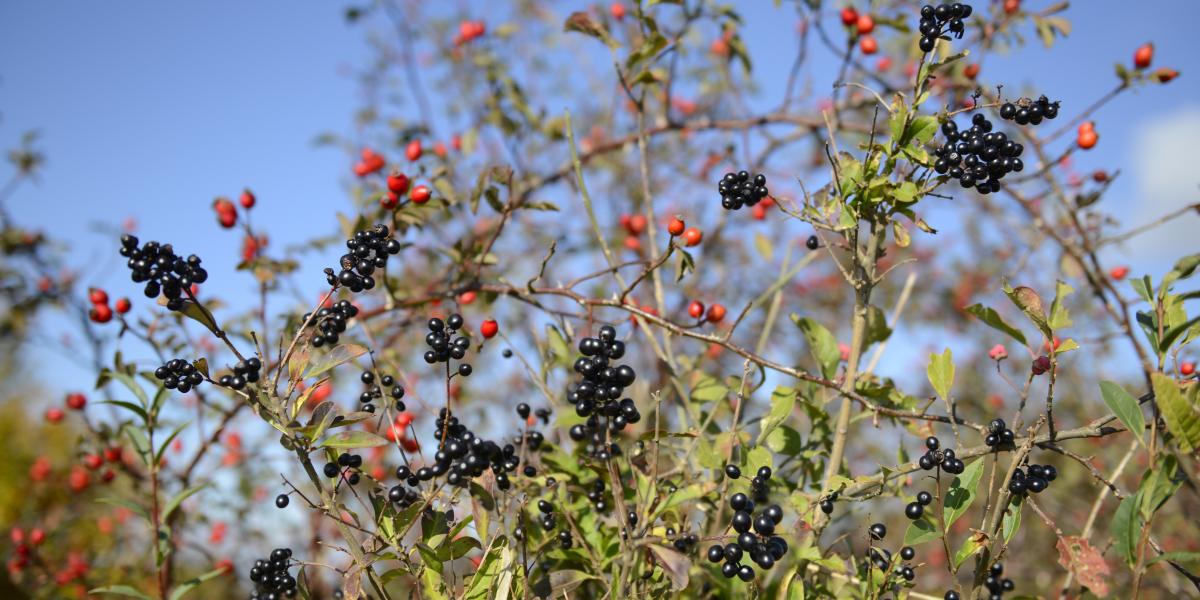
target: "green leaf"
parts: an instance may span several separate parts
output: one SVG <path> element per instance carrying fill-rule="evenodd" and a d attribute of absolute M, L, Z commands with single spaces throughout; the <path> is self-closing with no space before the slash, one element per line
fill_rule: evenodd
<path fill-rule="evenodd" d="M 1005 543 L 1009 543 L 1020 527 L 1021 521 L 1021 511 L 1023 504 L 1023 496 L 1018 495 L 1014 495 L 1012 500 L 1002 519 L 1002 533 Z"/>
<path fill-rule="evenodd" d="M 776 428 L 787 420 L 793 411 L 798 393 L 792 388 L 780 386 L 775 389 L 771 396 L 771 404 L 769 412 L 762 420 L 760 424 L 761 429 L 756 444 L 761 445 Z"/>
<path fill-rule="evenodd" d="M 1022 344 L 1028 346 L 1025 336 L 1021 331 L 1004 321 L 998 312 L 991 308 L 978 303 L 967 308 L 967 312 L 979 319 L 989 326 L 1008 335 Z"/>
<path fill-rule="evenodd" d="M 799 432 L 795 429 L 786 425 L 781 425 L 772 431 L 767 437 L 765 441 L 765 446 L 772 451 L 787 456 L 795 455 L 799 453 L 803 450 L 803 441 Z"/>
<path fill-rule="evenodd" d="M 981 545 L 977 539 L 977 535 L 974 534 L 967 537 L 959 549 L 955 554 L 954 561 L 954 567 L 956 570 L 969 558 L 981 549 Z"/>
<path fill-rule="evenodd" d="M 507 539 L 503 537 L 497 537 L 484 555 L 477 570 L 464 590 L 462 600 L 486 600 L 491 597 L 491 593 L 494 588 L 495 580 L 501 569 L 501 558 L 503 551 L 507 544 Z"/>
<path fill-rule="evenodd" d="M 324 447 L 340 449 L 346 449 L 375 447 L 387 445 L 388 441 L 384 438 L 376 434 L 364 431 L 341 431 L 328 437 L 319 444 L 320 447 Z"/>
<path fill-rule="evenodd" d="M 692 565 L 691 560 L 685 555 L 673 549 L 657 544 L 649 544 L 648 548 L 655 561 L 660 565 L 670 581 L 672 591 L 679 592 L 687 587 L 689 579 L 688 573 Z"/>
<path fill-rule="evenodd" d="M 167 522 L 172 512 L 177 509 L 184 500 L 200 491 L 209 484 L 205 483 L 187 488 L 178 493 L 165 505 L 161 518 L 162 522 Z"/>
<path fill-rule="evenodd" d="M 188 421 L 183 423 L 174 428 L 155 453 L 154 458 L 155 463 L 161 462 L 161 458 L 171 443 L 186 427 L 190 425 L 192 421 Z"/>
<path fill-rule="evenodd" d="M 1147 275 L 1140 278 L 1135 278 L 1130 280 L 1130 285 L 1146 303 L 1152 302 L 1154 295 L 1153 286 L 1150 277 Z"/>
<path fill-rule="evenodd" d="M 1175 264 L 1172 270 L 1164 276 L 1162 289 L 1165 290 L 1175 281 L 1188 278 L 1192 276 L 1200 265 L 1200 254 L 1193 254 L 1179 259 Z"/>
<path fill-rule="evenodd" d="M 818 363 L 825 378 L 830 379 L 836 375 L 837 366 L 840 361 L 841 355 L 836 340 L 830 331 L 820 324 L 810 318 L 802 318 L 794 314 L 790 316 L 794 323 L 800 328 L 808 343 L 812 354 Z"/>
<path fill-rule="evenodd" d="M 313 362 L 309 366 L 308 371 L 304 374 L 304 378 L 314 378 L 340 365 L 350 361 L 367 352 L 365 347 L 353 344 L 343 344 L 336 346 Z"/>
<path fill-rule="evenodd" d="M 960 475 L 956 476 L 945 496 L 944 505 L 944 512 L 945 528 L 949 529 L 956 520 L 965 514 L 977 496 L 977 488 L 982 476 L 985 460 L 979 459 L 968 465 Z"/>
<path fill-rule="evenodd" d="M 703 375 L 699 381 L 692 388 L 690 397 L 693 402 L 713 402 L 721 400 L 725 398 L 729 391 L 725 385 L 715 378 L 708 375 Z"/>
<path fill-rule="evenodd" d="M 1165 333 L 1159 343 L 1158 349 L 1161 354 L 1167 352 L 1177 339 L 1189 329 L 1200 322 L 1200 315 L 1188 321 L 1172 327 Z"/>
<path fill-rule="evenodd" d="M 96 499 L 96 502 L 125 508 L 144 519 L 147 523 L 151 523 L 151 517 L 149 511 L 144 507 L 132 501 L 115 497 L 104 497 Z"/>
<path fill-rule="evenodd" d="M 1110 528 L 1114 543 L 1114 548 L 1118 554 L 1123 557 L 1129 566 L 1133 567 L 1137 559 L 1136 549 L 1141 527 L 1140 519 L 1136 513 L 1137 497 L 1129 496 L 1123 499 L 1113 515 Z"/>
<path fill-rule="evenodd" d="M 887 319 L 882 310 L 878 307 L 873 305 L 868 307 L 867 314 L 864 345 L 869 346 L 873 344 L 882 342 L 888 339 L 893 332 L 887 323 Z"/>
<path fill-rule="evenodd" d="M 130 375 L 118 370 L 107 371 L 111 377 L 119 381 L 137 397 L 143 407 L 149 407 L 149 400 L 144 390 Z"/>
<path fill-rule="evenodd" d="M 572 31 L 581 33 L 600 40 L 613 49 L 618 48 L 619 44 L 613 39 L 605 27 L 591 18 L 587 12 L 579 11 L 571 14 L 566 20 L 564 24 L 564 31 Z"/>
<path fill-rule="evenodd" d="M 1160 373 L 1153 373 L 1152 382 L 1157 404 L 1160 408 L 1168 429 L 1183 452 L 1190 453 L 1200 447 L 1200 416 L 1196 402 L 1196 383 L 1192 386 L 1186 399 L 1175 380 L 1168 376 Z"/>
<path fill-rule="evenodd" d="M 1053 333 L 1048 323 L 1041 298 L 1032 288 L 1021 286 L 1013 289 L 1006 283 L 1004 287 L 1004 292 L 1016 306 L 1022 310 L 1039 329 L 1047 339 L 1053 339 Z"/>
<path fill-rule="evenodd" d="M 1166 552 L 1155 557 L 1146 562 L 1147 566 L 1152 565 L 1158 562 L 1164 561 L 1188 564 L 1193 565 L 1200 564 L 1200 552 L 1177 551 Z"/>
<path fill-rule="evenodd" d="M 1145 445 L 1144 437 L 1145 419 L 1138 402 L 1125 389 L 1114 383 L 1107 381 L 1100 381 L 1100 387 L 1103 401 L 1138 441 Z"/>
<path fill-rule="evenodd" d="M 185 300 L 183 300 L 183 306 L 178 312 L 191 319 L 199 323 L 215 335 L 220 329 L 218 325 L 210 313 L 201 308 L 197 303 Z"/>
<path fill-rule="evenodd" d="M 932 540 L 937 539 L 941 537 L 941 533 L 927 517 L 923 517 L 912 522 L 907 529 L 904 536 L 904 545 L 917 545 Z"/>
<path fill-rule="evenodd" d="M 954 381 L 955 371 L 950 348 L 946 348 L 941 355 L 931 354 L 927 374 L 928 379 L 941 398 L 950 399 L 950 391 Z"/>
<path fill-rule="evenodd" d="M 90 589 L 88 594 L 110 594 L 136 598 L 144 600 L 153 600 L 150 596 L 141 592 L 130 586 L 126 585 L 114 585 Z"/>
<path fill-rule="evenodd" d="M 1065 304 L 1065 298 L 1075 291 L 1067 284 L 1059 280 L 1056 284 L 1056 296 L 1052 302 L 1048 325 L 1053 331 L 1071 326 L 1072 322 Z"/>
<path fill-rule="evenodd" d="M 220 568 L 202 574 L 187 580 L 179 584 L 170 594 L 169 600 L 179 600 L 189 592 L 204 582 L 226 573 L 226 569 Z"/>
<path fill-rule="evenodd" d="M 102 404 L 109 404 L 119 406 L 134 413 L 146 424 L 149 420 L 148 413 L 141 407 L 131 402 L 118 400 L 105 400 L 100 402 Z"/>
<path fill-rule="evenodd" d="M 1178 462 L 1175 456 L 1170 454 L 1160 454 L 1153 468 L 1149 469 L 1145 472 L 1141 481 L 1136 495 L 1139 499 L 1138 509 L 1142 518 L 1147 521 L 1169 500 L 1182 484 L 1183 478 L 1178 470 Z"/>

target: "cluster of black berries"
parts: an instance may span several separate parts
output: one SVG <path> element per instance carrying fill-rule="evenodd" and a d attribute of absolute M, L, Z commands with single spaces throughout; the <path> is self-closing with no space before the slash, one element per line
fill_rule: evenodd
<path fill-rule="evenodd" d="M 765 502 L 768 495 L 768 482 L 773 471 L 769 468 L 764 466 L 759 469 L 755 477 L 751 478 L 750 488 L 751 494 L 756 502 Z M 741 472 L 740 468 L 733 464 L 727 464 L 724 469 L 724 475 L 730 479 L 737 479 L 741 477 Z"/>
<path fill-rule="evenodd" d="M 926 5 L 922 7 L 919 28 L 921 35 L 919 46 L 922 52 L 928 53 L 934 49 L 937 39 L 948 34 L 952 34 L 957 38 L 961 39 L 965 29 L 963 20 L 969 17 L 972 12 L 972 6 L 960 3 L 944 4 L 936 6 Z"/>
<path fill-rule="evenodd" d="M 440 362 L 448 363 L 450 359 L 462 360 L 470 346 L 470 339 L 464 336 L 457 336 L 457 331 L 462 328 L 464 322 L 462 316 L 458 314 L 452 314 L 444 322 L 439 318 L 431 318 L 428 322 L 428 327 L 430 331 L 426 336 L 425 340 L 430 349 L 424 353 L 423 358 L 427 364 L 434 364 Z M 458 366 L 458 374 L 465 377 L 472 373 L 471 364 L 463 363 Z"/>
<path fill-rule="evenodd" d="M 709 548 L 707 558 L 714 563 L 725 561 L 722 567 L 722 574 L 729 578 L 737 577 L 748 582 L 754 578 L 753 567 L 739 562 L 745 553 L 760 569 L 768 570 L 787 553 L 788 546 L 785 539 L 775 534 L 776 527 L 783 520 L 783 511 L 779 505 L 768 505 L 752 517 L 756 502 L 743 493 L 736 493 L 729 499 L 729 506 L 734 512 L 730 525 L 738 535 L 736 542 L 722 546 L 718 544 Z M 771 469 L 765 466 L 760 468 L 756 478 L 764 483 L 770 479 Z M 765 493 L 758 497 L 759 503 L 766 503 Z"/>
<path fill-rule="evenodd" d="M 249 575 L 250 580 L 256 585 L 250 596 L 250 600 L 275 600 L 283 598 L 295 598 L 298 593 L 296 579 L 288 573 L 292 550 L 288 548 L 278 548 L 272 551 L 268 559 L 258 559 L 250 570 Z"/>
<path fill-rule="evenodd" d="M 668 527 L 666 530 L 666 537 L 669 539 L 674 538 L 672 544 L 675 549 L 682 553 L 689 553 L 699 543 L 699 538 L 696 534 L 690 533 L 681 534 L 677 536 L 676 531 L 672 528 Z"/>
<path fill-rule="evenodd" d="M 909 519 L 914 520 L 918 519 L 923 515 L 924 507 L 929 505 L 933 500 L 933 496 L 926 491 L 919 492 L 915 501 L 908 504 L 905 509 L 905 514 Z"/>
<path fill-rule="evenodd" d="M 419 492 L 413 487 L 406 488 L 401 485 L 396 485 L 388 490 L 388 500 L 398 505 L 399 509 L 404 509 L 418 501 L 421 497 Z M 397 468 L 395 473 L 397 478 L 402 481 L 415 481 L 419 483 L 419 479 L 413 480 L 413 473 L 409 467 L 402 465 Z"/>
<path fill-rule="evenodd" d="M 360 475 L 358 471 L 361 467 L 363 463 L 362 455 L 343 453 L 338 456 L 337 462 L 329 462 L 324 465 L 323 472 L 326 477 L 333 478 L 348 472 L 343 477 L 345 481 L 351 485 L 356 485 L 360 480 Z"/>
<path fill-rule="evenodd" d="M 156 298 L 161 294 L 167 298 L 167 307 L 171 310 L 181 310 L 184 304 L 183 299 L 191 285 L 206 282 L 208 275 L 207 271 L 201 267 L 201 259 L 195 255 L 189 255 L 186 259 L 176 255 L 171 244 L 160 244 L 155 241 L 150 241 L 139 247 L 137 237 L 125 233 L 121 238 L 120 255 L 128 259 L 127 265 L 131 272 L 131 280 L 136 283 L 145 282 L 144 294 L 149 298 Z"/>
<path fill-rule="evenodd" d="M 185 393 L 198 386 L 204 381 L 204 375 L 189 362 L 182 359 L 172 359 L 155 370 L 155 377 L 163 382 L 164 387 L 168 389 L 177 389 L 180 393 Z"/>
<path fill-rule="evenodd" d="M 1015 590 L 1015 584 L 1013 580 L 1009 578 L 1002 578 L 1003 572 L 1003 565 L 1000 563 L 993 563 L 990 568 L 988 577 L 985 580 L 985 586 L 990 593 L 990 600 L 1000 600 L 1005 592 L 1009 592 Z M 958 600 L 957 595 L 954 600 Z M 946 599 L 949 600 L 949 595 Z"/>
<path fill-rule="evenodd" d="M 998 418 L 992 420 L 989 424 L 989 432 L 985 438 L 985 445 L 992 447 L 1003 445 L 1010 445 L 1014 442 L 1015 436 L 1014 432 L 1008 428 L 1003 419 Z"/>
<path fill-rule="evenodd" d="M 1002 105 L 999 112 L 1002 119 L 1014 121 L 1017 125 L 1024 125 L 1028 124 L 1037 125 L 1041 123 L 1043 119 L 1052 120 L 1057 117 L 1060 101 L 1050 102 L 1046 96 L 1042 95 L 1036 100 L 1022 99 L 1015 102 L 1007 102 Z"/>
<path fill-rule="evenodd" d="M 747 206 L 752 206 L 768 196 L 765 175 L 759 173 L 752 177 L 747 171 L 743 170 L 736 173 L 730 172 L 725 174 L 718 184 L 718 190 L 721 196 L 721 206 L 727 210 L 737 210 Z"/>
<path fill-rule="evenodd" d="M 965 468 L 965 463 L 955 457 L 955 452 L 951 449 L 941 450 L 938 438 L 931 436 L 925 439 L 927 451 L 918 461 L 920 467 L 925 470 L 931 470 L 938 466 L 947 473 L 956 475 L 962 473 Z"/>
<path fill-rule="evenodd" d="M 375 410 L 374 401 L 383 397 L 385 387 L 391 398 L 395 400 L 395 410 L 401 412 L 406 411 L 406 406 L 402 400 L 405 394 L 404 388 L 396 383 L 395 378 L 389 374 L 381 375 L 377 386 L 373 371 L 363 371 L 360 378 L 366 388 L 360 396 L 360 401 L 363 405 L 361 409 L 372 414 Z"/>
<path fill-rule="evenodd" d="M 915 559 L 915 550 L 909 546 L 903 546 L 899 554 L 904 563 L 898 564 L 894 572 L 898 576 L 909 582 L 914 581 L 916 574 L 914 568 L 906 562 Z M 893 555 L 890 550 L 872 545 L 868 549 L 868 556 L 874 566 L 882 571 L 887 571 L 892 567 Z M 879 523 L 872 525 L 870 531 L 873 540 L 882 540 L 886 535 L 886 527 Z"/>
<path fill-rule="evenodd" d="M 605 492 L 606 486 L 602 478 L 597 478 L 592 485 L 592 489 L 587 493 L 587 497 L 593 504 L 594 510 L 598 513 L 603 514 L 608 512 L 608 505 Z"/>
<path fill-rule="evenodd" d="M 606 442 L 606 431 L 616 433 L 624 430 L 627 425 L 639 422 L 642 416 L 631 398 L 621 398 L 625 389 L 636 380 L 636 372 L 627 365 L 613 366 L 610 362 L 622 358 L 625 353 L 625 343 L 616 339 L 616 332 L 613 327 L 606 325 L 600 328 L 598 337 L 581 339 L 579 349 L 582 355 L 574 364 L 574 369 L 583 379 L 569 388 L 568 401 L 575 406 L 576 414 L 588 420 L 583 424 L 576 424 L 569 431 L 570 437 L 577 442 L 588 441 L 586 449 L 588 454 L 602 460 L 606 460 L 621 452 L 616 444 Z"/>
<path fill-rule="evenodd" d="M 346 330 L 348 321 L 358 314 L 358 309 L 348 300 L 342 300 L 329 307 L 323 307 L 318 310 L 313 323 L 320 333 L 314 334 L 311 341 L 314 347 L 333 346 L 337 344 L 340 334 Z M 306 313 L 301 322 L 308 323 L 312 313 Z"/>
<path fill-rule="evenodd" d="M 839 493 L 835 491 L 820 500 L 819 505 L 820 509 L 824 514 L 828 515 L 832 514 L 834 507 L 834 502 L 838 499 Z"/>
<path fill-rule="evenodd" d="M 548 500 L 538 500 L 537 505 L 541 527 L 548 532 L 553 531 L 557 525 L 556 519 L 554 514 L 555 508 Z M 573 545 L 573 539 L 568 529 L 564 528 L 558 532 L 558 540 L 562 549 L 570 549 Z"/>
<path fill-rule="evenodd" d="M 416 487 L 421 483 L 446 474 L 446 484 L 453 486 L 466 486 L 472 478 L 477 478 L 490 468 L 494 475 L 497 487 L 505 491 L 512 485 L 507 475 L 521 464 L 514 444 L 506 444 L 502 447 L 495 442 L 478 437 L 444 407 L 439 412 L 437 426 L 434 433 L 439 445 L 432 466 L 422 467 L 413 472 L 406 469 L 403 478 L 410 487 Z M 519 440 L 524 442 L 530 450 L 536 451 L 545 439 L 540 432 L 532 431 Z"/>
<path fill-rule="evenodd" d="M 243 361 L 238 361 L 233 368 L 233 373 L 224 375 L 219 378 L 218 383 L 222 386 L 231 388 L 235 390 L 241 390 L 249 383 L 257 382 L 260 378 L 260 373 L 262 366 L 261 360 L 256 357 L 251 357 Z"/>
<path fill-rule="evenodd" d="M 543 424 L 548 425 L 551 412 L 550 408 L 540 408 L 533 411 L 534 416 L 542 421 Z M 531 412 L 531 407 L 525 403 L 521 403 L 516 406 L 516 411 L 518 415 L 523 421 L 527 421 Z"/>
<path fill-rule="evenodd" d="M 1009 139 L 1003 132 L 992 132 L 993 124 L 981 113 L 976 113 L 972 119 L 972 126 L 965 131 L 959 131 L 956 123 L 948 121 L 941 126 L 946 139 L 945 143 L 935 151 L 936 159 L 934 169 L 940 174 L 948 174 L 964 188 L 975 187 L 981 195 L 1000 191 L 1000 181 L 1007 173 L 1023 171 L 1023 161 L 1019 158 L 1023 151 L 1022 145 Z"/>
<path fill-rule="evenodd" d="M 381 224 L 369 229 L 356 232 L 353 237 L 345 242 L 349 252 L 341 256 L 339 260 L 341 271 L 335 274 L 334 270 L 329 268 L 325 269 L 328 284 L 332 286 L 340 285 L 355 293 L 373 288 L 376 282 L 372 275 L 375 269 L 385 268 L 389 255 L 398 254 L 401 248 L 400 243 L 389 237 L 390 231 L 387 226 Z"/>
<path fill-rule="evenodd" d="M 1040 493 L 1048 487 L 1050 482 L 1057 478 L 1057 469 L 1051 465 L 1043 465 L 1029 464 L 1026 471 L 1019 468 L 1015 470 L 1008 486 L 1010 492 L 1017 495 L 1022 495 L 1027 492 Z"/>

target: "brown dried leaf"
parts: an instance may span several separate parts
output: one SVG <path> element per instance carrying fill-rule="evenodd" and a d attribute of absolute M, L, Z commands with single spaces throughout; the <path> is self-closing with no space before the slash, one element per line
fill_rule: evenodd
<path fill-rule="evenodd" d="M 1074 536 L 1067 536 L 1058 538 L 1057 547 L 1060 553 L 1059 563 L 1075 575 L 1079 581 L 1098 597 L 1105 597 L 1109 591 L 1107 578 L 1110 574 L 1109 567 L 1101 555 L 1085 538 Z"/>

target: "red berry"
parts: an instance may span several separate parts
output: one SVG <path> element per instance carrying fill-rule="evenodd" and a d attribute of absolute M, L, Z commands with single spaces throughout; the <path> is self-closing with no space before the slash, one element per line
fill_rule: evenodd
<path fill-rule="evenodd" d="M 393 210 L 399 205 L 399 196 L 394 191 L 388 191 L 380 200 L 381 207 L 387 210 Z"/>
<path fill-rule="evenodd" d="M 1164 67 L 1156 70 L 1153 74 L 1154 79 L 1158 82 L 1164 84 L 1169 82 L 1179 76 L 1179 71 L 1174 69 Z"/>
<path fill-rule="evenodd" d="M 852 7 L 846 7 L 841 10 L 840 17 L 843 25 L 849 26 L 857 23 L 859 16 L 856 10 Z"/>
<path fill-rule="evenodd" d="M 1154 47 L 1152 43 L 1147 43 L 1135 49 L 1134 58 L 1134 66 L 1138 69 L 1144 69 L 1149 67 L 1152 61 L 1154 51 Z"/>
<path fill-rule="evenodd" d="M 1079 132 L 1077 139 L 1077 143 L 1080 148 L 1086 150 L 1093 148 L 1098 143 L 1098 134 L 1093 130 Z"/>
<path fill-rule="evenodd" d="M 102 466 L 103 462 L 102 457 L 96 454 L 89 454 L 84 457 L 84 464 L 88 469 L 94 470 L 98 469 Z"/>
<path fill-rule="evenodd" d="M 68 480 L 68 484 L 71 490 L 76 492 L 80 492 L 86 489 L 90 484 L 90 476 L 87 471 L 79 468 L 74 468 L 69 475 Z"/>
<path fill-rule="evenodd" d="M 498 332 L 498 325 L 496 321 L 491 319 L 483 321 L 480 327 L 480 331 L 485 339 L 489 339 L 495 336 Z"/>
<path fill-rule="evenodd" d="M 462 137 L 458 134 L 454 134 L 451 139 L 451 147 L 456 151 L 462 151 Z"/>
<path fill-rule="evenodd" d="M 1129 268 L 1126 266 L 1119 266 L 1113 267 L 1110 271 L 1110 276 L 1115 280 L 1119 281 L 1125 278 L 1129 272 Z"/>
<path fill-rule="evenodd" d="M 89 290 L 89 300 L 93 305 L 108 304 L 109 298 L 105 290 L 97 288 L 93 288 Z"/>
<path fill-rule="evenodd" d="M 866 35 L 872 33 L 875 28 L 875 22 L 870 14 L 861 14 L 856 20 L 856 27 L 859 35 Z"/>
<path fill-rule="evenodd" d="M 864 55 L 870 55 L 875 54 L 878 50 L 878 42 L 873 36 L 867 35 L 861 38 L 859 42 L 860 49 Z"/>
<path fill-rule="evenodd" d="M 105 483 L 109 483 L 115 479 L 116 473 L 110 468 L 104 470 L 101 474 L 101 480 Z"/>
<path fill-rule="evenodd" d="M 624 5 L 619 2 L 613 2 L 610 6 L 610 13 L 614 19 L 621 20 L 625 17 L 626 13 L 626 9 Z"/>
<path fill-rule="evenodd" d="M 96 323 L 107 323 L 112 319 L 113 313 L 112 309 L 108 306 L 104 304 L 96 304 L 89 312 L 89 318 Z"/>
<path fill-rule="evenodd" d="M 684 221 L 676 217 L 669 222 L 667 229 L 669 234 L 676 237 L 683 234 L 686 226 Z"/>
<path fill-rule="evenodd" d="M 108 447 L 110 448 L 105 448 L 103 452 L 105 460 L 111 463 L 122 461 L 122 449 L 119 447 Z"/>
<path fill-rule="evenodd" d="M 1180 366 L 1180 373 L 1185 376 L 1192 376 L 1195 372 L 1195 362 L 1183 362 Z"/>
<path fill-rule="evenodd" d="M 405 174 L 395 171 L 387 177 L 387 186 L 388 190 L 398 195 L 401 195 L 407 192 L 411 182 Z"/>
<path fill-rule="evenodd" d="M 1032 371 L 1034 375 L 1039 375 L 1043 374 L 1049 370 L 1051 366 L 1050 359 L 1046 356 L 1043 355 L 1036 358 L 1032 365 Z"/>
<path fill-rule="evenodd" d="M 417 204 L 423 204 L 429 201 L 432 194 L 431 189 L 424 185 L 420 185 L 413 187 L 410 193 L 410 199 Z"/>
<path fill-rule="evenodd" d="M 41 544 L 45 541 L 46 535 L 45 531 L 40 528 L 35 528 L 30 531 L 29 540 L 31 545 L 37 546 Z"/>
<path fill-rule="evenodd" d="M 1003 6 L 1005 13 L 1010 15 L 1015 13 L 1019 10 L 1020 6 L 1020 0 L 1005 0 Z"/>
<path fill-rule="evenodd" d="M 626 249 L 633 251 L 639 251 L 641 248 L 641 243 L 639 238 L 631 236 L 629 236 L 624 239 L 623 244 Z"/>
<path fill-rule="evenodd" d="M 236 225 L 237 217 L 236 212 L 218 212 L 218 223 L 224 228 L 228 229 L 232 228 Z"/>
<path fill-rule="evenodd" d="M 694 227 L 686 229 L 683 236 L 687 247 L 698 246 L 702 241 L 703 235 L 702 231 Z"/>
<path fill-rule="evenodd" d="M 687 311 L 689 315 L 693 318 L 699 319 L 703 317 L 705 312 L 705 307 L 703 303 L 697 300 L 694 300 L 689 303 Z"/>
<path fill-rule="evenodd" d="M 23 543 L 25 539 L 25 534 L 23 530 L 18 527 L 13 527 L 10 531 L 10 537 L 13 543 L 18 545 Z"/>
<path fill-rule="evenodd" d="M 708 309 L 706 317 L 709 322 L 717 323 L 723 320 L 726 314 L 726 310 L 724 306 L 720 304 L 713 304 Z"/>
<path fill-rule="evenodd" d="M 55 407 L 50 407 L 45 413 L 45 417 L 48 422 L 56 424 L 62 421 L 65 415 L 64 411 L 62 409 Z"/>
<path fill-rule="evenodd" d="M 115 309 L 117 313 L 122 314 L 126 314 L 132 309 L 131 302 L 128 298 L 122 297 L 116 301 L 115 305 Z"/>
<path fill-rule="evenodd" d="M 976 79 L 981 69 L 980 63 L 972 63 L 964 67 L 963 73 L 965 77 L 972 80 Z"/>
<path fill-rule="evenodd" d="M 396 416 L 396 422 L 399 426 L 403 428 L 408 426 L 413 420 L 413 415 L 408 412 L 403 412 Z"/>
<path fill-rule="evenodd" d="M 473 291 L 467 291 L 460 294 L 458 298 L 458 302 L 462 305 L 468 305 L 473 303 L 477 297 L 477 292 Z"/>
<path fill-rule="evenodd" d="M 87 400 L 85 395 L 81 393 L 76 392 L 67 395 L 66 400 L 66 405 L 73 410 L 81 410 L 86 406 Z"/>
<path fill-rule="evenodd" d="M 410 161 L 417 161 L 422 156 L 422 146 L 420 140 L 414 139 L 407 144 L 405 151 L 406 158 Z"/>
<path fill-rule="evenodd" d="M 632 235 L 638 235 L 646 229 L 647 225 L 647 219 L 644 215 L 638 214 L 630 217 L 627 229 Z"/>
<path fill-rule="evenodd" d="M 249 188 L 244 189 L 239 198 L 239 202 L 244 209 L 250 209 L 254 207 L 256 203 L 256 196 Z"/>

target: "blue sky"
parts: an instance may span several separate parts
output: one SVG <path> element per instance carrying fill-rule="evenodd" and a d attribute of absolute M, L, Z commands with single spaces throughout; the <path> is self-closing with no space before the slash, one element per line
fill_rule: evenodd
<path fill-rule="evenodd" d="M 102 284 L 117 294 L 130 292 L 110 238 L 112 227 L 136 215 L 139 235 L 171 239 L 178 248 L 203 255 L 212 272 L 226 272 L 234 265 L 238 236 L 214 226 L 210 203 L 217 194 L 234 196 L 247 185 L 261 198 L 254 219 L 271 223 L 276 247 L 334 230 L 333 212 L 347 208 L 344 187 L 349 159 L 337 149 L 311 144 L 319 132 L 352 132 L 352 113 L 360 104 L 352 71 L 370 57 L 362 27 L 345 24 L 342 2 L 273 3 L 220 1 L 199 3 L 11 2 L 0 4 L 0 146 L 10 148 L 25 130 L 38 129 L 49 160 L 38 185 L 24 187 L 9 206 L 19 222 L 48 229 L 71 242 L 73 255 L 90 283 Z M 1179 68 L 1184 75 L 1170 85 L 1144 89 L 1114 101 L 1099 116 L 1100 147 L 1078 158 L 1080 171 L 1121 166 L 1127 170 L 1108 200 L 1138 222 L 1194 198 L 1200 178 L 1192 151 L 1200 129 L 1200 37 L 1193 32 L 1200 4 L 1186 0 L 1141 3 L 1088 0 L 1067 12 L 1076 29 L 1051 52 L 1036 43 L 1013 55 L 989 57 L 983 78 L 1009 82 L 1010 89 L 1038 89 L 1077 108 L 1114 86 L 1113 62 L 1128 62 L 1135 46 L 1150 39 L 1157 43 L 1155 65 Z M 765 98 L 776 99 L 792 56 L 794 14 L 765 1 L 740 4 L 748 20 L 744 30 Z M 1149 236 L 1124 250 L 1134 268 L 1160 272 L 1186 248 L 1196 217 L 1172 235 Z M 826 56 L 808 75 L 818 90 L 832 80 L 835 63 Z M 494 3 L 464 2 L 453 6 L 494 22 Z M 214 278 L 210 289 L 221 295 L 243 287 L 247 280 Z M 563 15 L 587 6 L 580 2 L 552 2 L 551 7 Z M 308 265 L 319 284 L 319 265 Z M 1026 1 L 1035 9 L 1051 2 Z"/>

